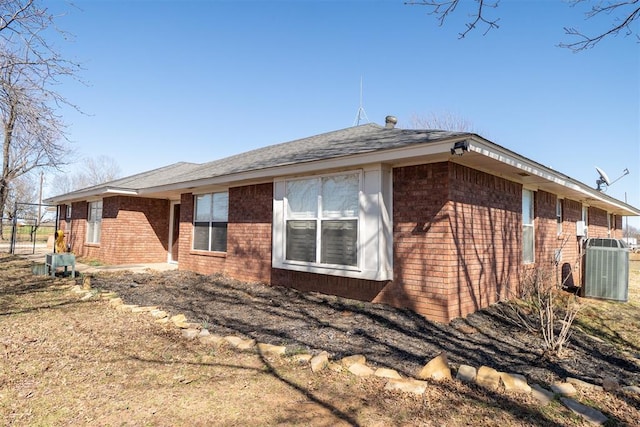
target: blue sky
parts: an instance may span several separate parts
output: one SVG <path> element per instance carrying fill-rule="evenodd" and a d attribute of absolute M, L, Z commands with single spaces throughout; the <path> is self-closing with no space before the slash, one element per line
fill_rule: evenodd
<path fill-rule="evenodd" d="M 608 194 L 640 207 L 640 44 L 632 37 L 607 38 L 594 48 L 577 54 L 556 45 L 571 40 L 562 32 L 565 25 L 595 31 L 611 24 L 607 19 L 584 21 L 583 10 L 558 0 L 525 1 L 505 0 L 489 16 L 498 17 L 500 28 L 483 36 L 478 30 L 459 41 L 468 10 L 463 8 L 441 28 L 425 7 L 405 5 L 402 0 L 366 1 L 75 1 L 73 7 L 60 1 L 48 1 L 51 10 L 66 12 L 57 25 L 76 36 L 73 42 L 58 45 L 67 57 L 81 62 L 85 69 L 80 75 L 89 84 L 65 83 L 58 90 L 84 111 L 84 116 L 66 108 L 63 113 L 77 157 L 107 155 L 117 160 L 125 176 L 180 161 L 205 162 L 255 148 L 352 126 L 359 107 L 361 76 L 363 80 L 363 107 L 370 121 L 383 124 L 385 115 L 397 115 L 400 127 L 409 127 L 412 115 L 453 114 L 471 123 L 476 132 L 494 142 L 595 187 L 597 165 L 615 179 L 628 167 L 630 174 L 608 188 Z"/>

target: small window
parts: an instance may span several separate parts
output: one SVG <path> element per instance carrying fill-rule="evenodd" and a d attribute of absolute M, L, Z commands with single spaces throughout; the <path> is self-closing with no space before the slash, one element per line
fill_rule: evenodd
<path fill-rule="evenodd" d="M 66 221 L 70 221 L 71 219 L 72 206 L 73 205 L 69 204 L 67 205 L 66 206 L 66 214 L 65 212 Z"/>
<path fill-rule="evenodd" d="M 522 212 L 523 234 L 522 242 L 523 248 L 523 263 L 533 263 L 535 260 L 534 219 L 534 195 L 533 191 L 523 189 L 522 198 Z"/>
<path fill-rule="evenodd" d="M 562 235 L 563 215 L 562 204 L 562 200 L 557 198 L 556 209 L 557 231 L 558 236 Z"/>
<path fill-rule="evenodd" d="M 89 202 L 88 210 L 87 227 L 87 243 L 93 243 L 97 244 L 100 243 L 101 226 L 103 203 L 102 201 L 97 201 L 95 202 Z"/>
<path fill-rule="evenodd" d="M 208 251 L 226 252 L 227 248 L 228 199 L 228 193 L 214 193 L 195 196 L 194 234 L 193 239 L 193 249 Z"/>

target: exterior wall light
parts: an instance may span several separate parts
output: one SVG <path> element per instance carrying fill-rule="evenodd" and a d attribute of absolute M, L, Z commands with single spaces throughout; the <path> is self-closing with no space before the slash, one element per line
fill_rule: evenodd
<path fill-rule="evenodd" d="M 463 141 L 456 142 L 450 151 L 452 155 L 456 155 L 461 156 L 465 153 L 463 152 L 468 152 L 468 141 L 465 140 Z"/>

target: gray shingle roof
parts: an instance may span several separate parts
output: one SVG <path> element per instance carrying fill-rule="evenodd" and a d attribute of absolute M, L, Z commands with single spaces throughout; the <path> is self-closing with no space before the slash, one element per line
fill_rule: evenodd
<path fill-rule="evenodd" d="M 206 163 L 192 169 L 177 177 L 178 182 L 190 181 L 244 172 L 341 157 L 403 147 L 420 143 L 426 143 L 467 134 L 460 132 L 451 132 L 435 130 L 393 129 L 382 127 L 376 124 L 366 124 L 261 148 L 222 159 Z"/>
<path fill-rule="evenodd" d="M 391 149 L 422 143 L 427 143 L 457 136 L 466 135 L 466 133 L 435 130 L 422 130 L 386 128 L 376 124 L 365 124 L 279 144 L 269 146 L 221 159 L 201 164 L 181 162 L 55 197 L 56 199 L 77 194 L 105 189 L 139 190 L 166 185 L 184 183 L 204 179 L 301 163 L 330 159 Z"/>

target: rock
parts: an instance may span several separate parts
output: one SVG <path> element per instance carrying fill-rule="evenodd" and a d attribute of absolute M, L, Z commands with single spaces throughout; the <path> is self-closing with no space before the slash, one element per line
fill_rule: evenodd
<path fill-rule="evenodd" d="M 355 363 L 366 364 L 366 360 L 365 356 L 361 355 L 353 355 L 342 358 L 339 362 L 344 366 L 348 368 Z"/>
<path fill-rule="evenodd" d="M 614 377 L 604 377 L 602 384 L 603 389 L 606 391 L 614 391 L 619 389 L 620 385 L 618 379 Z"/>
<path fill-rule="evenodd" d="M 264 354 L 283 355 L 286 353 L 286 347 L 284 346 L 278 346 L 265 343 L 258 343 L 257 346 L 259 351 Z"/>
<path fill-rule="evenodd" d="M 312 359 L 312 355 L 308 354 L 298 354 L 291 356 L 292 361 L 299 363 L 307 363 Z"/>
<path fill-rule="evenodd" d="M 237 347 L 238 349 L 243 350 L 247 350 L 255 347 L 256 345 L 256 341 L 253 339 L 249 339 L 245 340 L 242 340 Z"/>
<path fill-rule="evenodd" d="M 327 367 L 328 363 L 328 354 L 325 350 L 319 354 L 315 356 L 310 359 L 310 363 L 312 372 L 317 372 Z"/>
<path fill-rule="evenodd" d="M 234 336 L 227 336 L 223 338 L 226 341 L 234 347 L 237 348 L 241 350 L 246 350 L 255 347 L 256 343 L 255 340 L 251 339 L 243 340 L 242 338 Z"/>
<path fill-rule="evenodd" d="M 385 378 L 394 379 L 402 379 L 401 375 L 395 370 L 387 368 L 379 368 L 374 372 L 374 376 Z"/>
<path fill-rule="evenodd" d="M 156 309 L 157 310 L 152 310 L 150 313 L 151 316 L 157 319 L 160 319 L 168 317 L 168 313 L 162 310 Z"/>
<path fill-rule="evenodd" d="M 225 335 L 224 340 L 230 344 L 234 347 L 236 347 L 242 342 L 242 338 L 235 336 L 226 336 Z"/>
<path fill-rule="evenodd" d="M 460 380 L 464 382 L 474 382 L 476 379 L 477 372 L 476 368 L 468 365 L 460 365 L 460 366 L 456 374 L 456 379 Z"/>
<path fill-rule="evenodd" d="M 188 328 L 190 329 L 183 329 L 182 332 L 182 337 L 190 340 L 193 339 L 195 339 L 198 335 L 200 330 Z"/>
<path fill-rule="evenodd" d="M 500 377 L 506 391 L 513 391 L 529 393 L 531 392 L 531 388 L 528 384 L 526 379 L 523 375 L 512 373 L 505 373 L 501 372 Z"/>
<path fill-rule="evenodd" d="M 202 337 L 210 335 L 210 333 L 207 329 L 203 329 L 199 331 L 199 335 L 197 336 Z"/>
<path fill-rule="evenodd" d="M 367 377 L 373 375 L 374 371 L 374 370 L 364 364 L 360 363 L 352 363 L 348 368 L 349 371 L 353 374 L 360 377 Z"/>
<path fill-rule="evenodd" d="M 117 298 L 118 296 L 118 294 L 114 292 L 106 291 L 101 291 L 100 296 L 100 298 L 105 299 L 110 299 Z"/>
<path fill-rule="evenodd" d="M 205 345 L 217 345 L 221 344 L 224 340 L 224 338 L 220 336 L 212 334 L 211 334 L 203 336 L 199 336 L 198 338 L 200 342 L 201 343 Z"/>
<path fill-rule="evenodd" d="M 555 383 L 551 385 L 551 389 L 554 393 L 559 394 L 563 396 L 574 396 L 577 392 L 573 385 L 570 383 L 564 382 L 566 383 Z"/>
<path fill-rule="evenodd" d="M 640 394 L 640 387 L 636 386 L 624 386 L 626 387 L 622 387 L 622 390 L 626 392 L 638 394 Z"/>
<path fill-rule="evenodd" d="M 87 292 L 81 299 L 81 301 L 86 301 L 93 298 L 94 296 L 95 295 L 91 292 Z"/>
<path fill-rule="evenodd" d="M 116 310 L 120 311 L 121 312 L 132 312 L 133 308 L 137 307 L 137 305 L 129 304 L 123 304 L 116 306 Z"/>
<path fill-rule="evenodd" d="M 387 383 L 384 388 L 386 390 L 399 391 L 407 393 L 422 394 L 426 391 L 427 383 L 423 381 L 412 379 L 390 379 Z"/>
<path fill-rule="evenodd" d="M 123 304 L 123 302 L 121 298 L 117 297 L 109 300 L 109 305 L 113 307 L 116 307 Z"/>
<path fill-rule="evenodd" d="M 496 370 L 492 368 L 485 366 L 481 366 L 478 370 L 476 377 L 476 384 L 491 390 L 495 390 L 499 387 L 500 383 L 500 373 Z"/>
<path fill-rule="evenodd" d="M 544 388 L 537 384 L 533 384 L 531 387 L 532 391 L 531 392 L 533 397 L 543 406 L 549 404 L 554 398 L 554 394 L 550 391 Z"/>
<path fill-rule="evenodd" d="M 576 414 L 580 416 L 587 421 L 593 424 L 601 425 L 608 421 L 607 417 L 599 411 L 593 408 L 584 405 L 570 398 L 564 397 L 559 398 L 563 404 L 572 411 Z"/>
<path fill-rule="evenodd" d="M 139 307 L 134 307 L 132 310 L 133 313 L 139 313 L 150 312 L 157 309 L 157 307 L 155 306 L 141 306 Z"/>
<path fill-rule="evenodd" d="M 597 390 L 601 391 L 603 388 L 594 384 L 575 378 L 570 377 L 566 377 L 566 382 L 578 387 L 586 389 Z"/>
<path fill-rule="evenodd" d="M 155 320 L 156 323 L 163 324 L 169 323 L 169 318 L 167 317 L 163 318 L 160 318 Z"/>
<path fill-rule="evenodd" d="M 333 371 L 336 372 L 342 372 L 344 368 L 343 367 L 340 363 L 331 362 L 331 360 L 328 365 L 328 368 Z"/>
<path fill-rule="evenodd" d="M 443 352 L 437 356 L 427 363 L 418 374 L 417 378 L 422 380 L 426 379 L 443 380 L 452 380 L 451 371 L 448 365 L 448 361 L 445 353 Z"/>
<path fill-rule="evenodd" d="M 170 320 L 177 326 L 178 326 L 178 324 L 186 323 L 186 316 L 183 314 L 177 314 L 179 315 L 172 316 Z"/>

